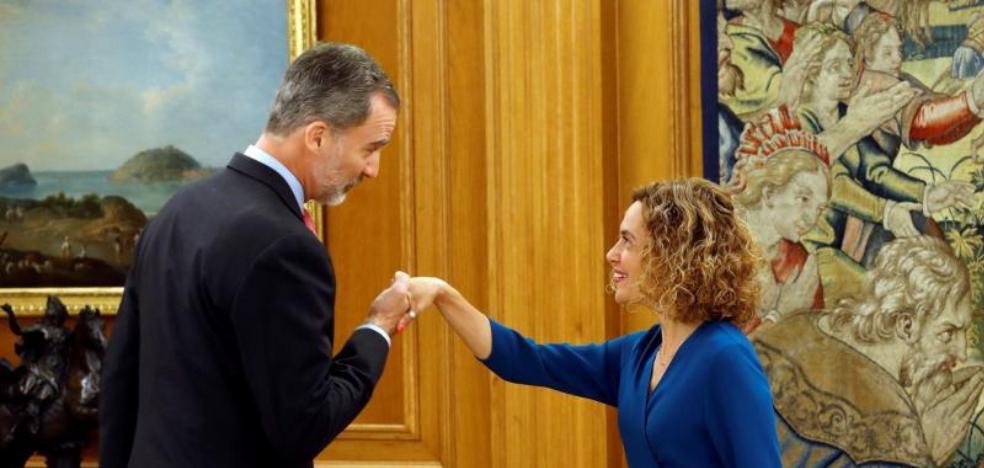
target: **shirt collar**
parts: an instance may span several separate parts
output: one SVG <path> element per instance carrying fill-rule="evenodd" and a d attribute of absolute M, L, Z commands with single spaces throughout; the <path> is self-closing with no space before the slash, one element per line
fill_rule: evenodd
<path fill-rule="evenodd" d="M 272 169 L 276 172 L 285 180 L 294 196 L 303 213 L 303 202 L 304 198 L 303 189 L 298 179 L 290 170 L 274 157 L 263 150 L 253 145 L 249 145 L 243 153 L 246 156 Z"/>

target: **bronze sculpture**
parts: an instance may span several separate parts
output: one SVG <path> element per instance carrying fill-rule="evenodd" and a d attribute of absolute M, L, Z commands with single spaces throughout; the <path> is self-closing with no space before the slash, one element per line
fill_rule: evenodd
<path fill-rule="evenodd" d="M 11 331 L 20 338 L 14 348 L 22 363 L 16 367 L 0 358 L 0 467 L 22 467 L 34 452 L 45 455 L 48 467 L 80 467 L 82 450 L 98 423 L 98 401 L 100 369 L 106 345 L 102 319 L 98 310 L 86 306 L 80 313 L 71 332 L 65 325 L 69 312 L 57 297 L 49 296 L 46 309 L 40 323 L 21 328 L 13 310 L 7 303 L 0 307 L 7 315 Z"/>

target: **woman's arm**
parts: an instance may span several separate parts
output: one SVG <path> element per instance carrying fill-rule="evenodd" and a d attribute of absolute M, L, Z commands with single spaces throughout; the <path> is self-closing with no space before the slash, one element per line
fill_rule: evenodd
<path fill-rule="evenodd" d="M 725 466 L 776 468 L 782 467 L 776 425 L 776 419 L 769 382 L 751 345 L 734 345 L 721 350 L 713 357 L 709 367 L 711 378 L 705 396 L 704 415 L 714 449 Z"/>
<path fill-rule="evenodd" d="M 464 299 L 461 294 L 442 280 L 435 278 L 411 278 L 409 288 L 414 309 L 420 312 L 435 303 L 446 321 L 484 365 L 501 378 L 510 382 L 545 387 L 612 405 L 617 404 L 623 350 L 633 338 L 628 336 L 598 344 L 575 345 L 565 344 L 539 344 L 500 324 L 493 322 Z"/>

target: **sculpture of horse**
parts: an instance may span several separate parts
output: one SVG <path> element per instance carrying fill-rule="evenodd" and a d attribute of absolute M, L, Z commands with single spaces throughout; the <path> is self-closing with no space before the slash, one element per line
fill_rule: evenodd
<path fill-rule="evenodd" d="M 86 307 L 80 313 L 63 352 L 57 352 L 50 357 L 63 359 L 62 364 L 51 367 L 58 369 L 58 390 L 54 398 L 43 398 L 29 392 L 18 391 L 19 373 L 24 373 L 23 365 L 16 369 L 0 370 L 0 397 L 7 392 L 12 396 L 7 401 L 0 400 L 0 466 L 21 467 L 35 450 L 45 456 L 48 468 L 78 468 L 81 462 L 81 451 L 98 424 L 98 401 L 101 364 L 107 342 L 103 331 L 104 321 L 97 310 Z M 20 335 L 21 330 L 14 320 L 12 311 L 8 311 L 14 332 Z M 4 374 L 12 382 L 13 390 L 3 388 Z M 51 327 L 58 322 L 51 321 L 45 325 Z M 56 297 L 55 307 L 62 306 Z M 42 351 L 25 349 L 31 352 Z M 36 339 L 33 346 L 38 346 Z"/>

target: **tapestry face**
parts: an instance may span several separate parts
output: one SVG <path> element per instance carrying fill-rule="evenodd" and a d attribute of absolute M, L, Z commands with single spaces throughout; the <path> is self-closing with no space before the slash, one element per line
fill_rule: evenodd
<path fill-rule="evenodd" d="M 122 286 L 140 231 L 178 188 L 225 165 L 234 152 L 243 150 L 262 131 L 280 76 L 287 65 L 287 10 L 282 2 L 208 2 L 145 0 L 134 1 L 113 0 L 94 2 L 0 2 L 0 288 L 43 288 Z"/>
<path fill-rule="evenodd" d="M 763 254 L 759 278 L 763 293 L 762 307 L 750 333 L 773 389 L 784 462 L 789 466 L 837 466 L 872 462 L 918 466 L 979 466 L 984 454 L 984 233 L 984 1 L 874 0 L 727 0 L 703 2 L 704 67 L 717 75 L 704 78 L 705 136 L 705 162 L 711 177 L 730 189 Z"/>

